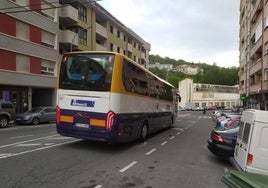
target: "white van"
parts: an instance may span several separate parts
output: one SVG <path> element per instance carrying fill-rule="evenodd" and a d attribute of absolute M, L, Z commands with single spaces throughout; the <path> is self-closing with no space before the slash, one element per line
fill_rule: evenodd
<path fill-rule="evenodd" d="M 250 109 L 244 111 L 241 118 L 240 126 L 239 131 L 237 137 L 237 142 L 235 148 L 234 157 L 234 161 L 243 171 L 268 175 L 268 111 Z"/>

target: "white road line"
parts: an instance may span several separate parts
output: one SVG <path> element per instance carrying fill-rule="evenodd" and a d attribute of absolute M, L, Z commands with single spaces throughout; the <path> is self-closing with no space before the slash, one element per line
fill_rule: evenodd
<path fill-rule="evenodd" d="M 169 139 L 171 140 L 175 138 L 175 136 L 171 136 Z"/>
<path fill-rule="evenodd" d="M 29 143 L 25 143 L 27 144 L 19 144 L 15 146 L 17 147 L 21 147 L 34 146 L 38 146 L 42 144 L 40 143 L 31 143 L 33 144 Z"/>
<path fill-rule="evenodd" d="M 175 127 L 171 129 L 177 130 L 183 132 L 185 130 L 182 128 Z"/>
<path fill-rule="evenodd" d="M 24 141 L 10 144 L 5 145 L 1 146 L 0 147 L 1 148 L 3 148 L 16 145 L 29 142 L 43 139 L 52 137 L 59 136 L 58 134 L 54 134 L 56 135 L 45 136 L 47 137 L 42 137 L 34 139 Z"/>
<path fill-rule="evenodd" d="M 66 137 L 63 136 L 59 137 L 50 137 L 45 139 L 48 140 L 65 140 L 68 139 L 66 140 L 70 139 L 70 137 Z"/>
<path fill-rule="evenodd" d="M 24 151 L 19 153 L 10 153 L 10 155 L 3 155 L 1 156 L 0 154 L 0 159 L 8 158 L 11 157 L 20 155 L 30 153 L 37 151 L 38 151 L 51 148 L 59 146 L 66 144 L 73 143 L 73 142 L 77 142 L 77 138 L 76 140 L 73 140 L 57 144 L 49 146 L 42 147 L 31 150 Z"/>
<path fill-rule="evenodd" d="M 146 155 L 150 155 L 151 154 L 155 151 L 157 150 L 155 148 L 146 153 Z"/>
<path fill-rule="evenodd" d="M 137 163 L 137 161 L 133 161 L 133 162 L 121 169 L 119 172 L 123 173 L 124 172 L 133 166 Z"/>
<path fill-rule="evenodd" d="M 21 138 L 30 137 L 34 135 L 24 135 L 22 136 L 10 137 L 10 139 L 14 139 Z"/>
<path fill-rule="evenodd" d="M 181 133 L 182 132 L 177 132 L 176 135 L 180 135 Z"/>
<path fill-rule="evenodd" d="M 166 141 L 165 141 L 161 143 L 162 146 L 166 144 L 168 142 Z"/>
<path fill-rule="evenodd" d="M 93 188 L 102 188 L 102 185 L 97 185 Z"/>

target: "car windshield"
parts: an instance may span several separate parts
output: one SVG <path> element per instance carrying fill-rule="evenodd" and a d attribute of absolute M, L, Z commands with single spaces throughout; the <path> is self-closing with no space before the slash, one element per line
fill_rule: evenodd
<path fill-rule="evenodd" d="M 95 91 L 109 91 L 111 86 L 111 77 L 113 68 L 114 60 L 114 55 L 108 54 L 77 54 L 73 55 L 68 55 L 64 56 L 61 65 L 59 77 L 59 88 L 64 89 L 80 90 Z"/>

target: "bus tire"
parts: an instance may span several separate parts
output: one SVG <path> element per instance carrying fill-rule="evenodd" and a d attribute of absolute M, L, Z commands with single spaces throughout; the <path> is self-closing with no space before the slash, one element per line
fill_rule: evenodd
<path fill-rule="evenodd" d="M 145 141 L 148 135 L 148 125 L 145 123 L 144 123 L 141 130 L 140 135 L 140 141 Z"/>

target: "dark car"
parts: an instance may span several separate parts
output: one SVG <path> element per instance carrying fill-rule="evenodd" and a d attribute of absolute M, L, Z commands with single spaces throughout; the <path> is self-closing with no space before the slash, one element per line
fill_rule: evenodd
<path fill-rule="evenodd" d="M 8 126 L 10 121 L 14 121 L 15 119 L 15 108 L 13 104 L 11 103 L 13 102 L 5 101 L 1 101 L 0 99 L 0 128 L 3 128 Z"/>
<path fill-rule="evenodd" d="M 239 128 L 240 127 L 232 127 L 228 128 L 226 127 L 222 127 L 224 128 L 215 129 L 211 131 L 210 137 L 207 142 L 208 143 L 207 148 L 214 154 L 224 159 L 228 159 L 228 158 L 233 156 L 238 132 Z"/>
<path fill-rule="evenodd" d="M 56 121 L 56 108 L 52 107 L 38 107 L 34 108 L 31 109 L 26 112 L 19 114 L 16 115 L 16 122 L 19 124 L 32 124 L 36 125 L 40 123 L 47 122 Z"/>

